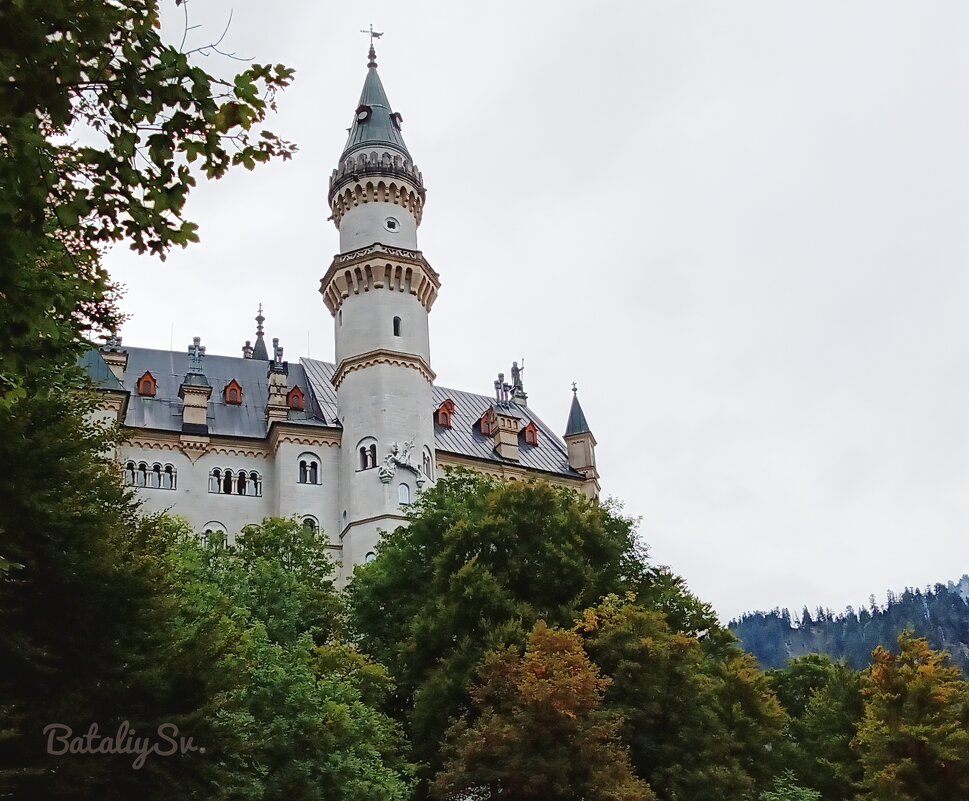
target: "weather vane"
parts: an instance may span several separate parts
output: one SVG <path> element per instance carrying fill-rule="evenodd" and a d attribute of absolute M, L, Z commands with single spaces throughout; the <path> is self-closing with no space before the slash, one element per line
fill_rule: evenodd
<path fill-rule="evenodd" d="M 372 46 L 373 40 L 381 37 L 385 34 L 382 32 L 378 32 L 374 31 L 373 25 L 371 23 L 368 30 L 360 30 L 361 33 L 369 34 Z"/>

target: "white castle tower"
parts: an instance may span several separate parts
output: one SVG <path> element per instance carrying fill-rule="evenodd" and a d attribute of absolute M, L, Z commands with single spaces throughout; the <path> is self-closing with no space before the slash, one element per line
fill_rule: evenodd
<path fill-rule="evenodd" d="M 331 178 L 328 198 L 333 221 L 340 233 L 340 250 L 321 281 L 320 293 L 335 322 L 335 367 L 332 382 L 336 390 L 338 419 L 343 427 L 340 476 L 342 561 L 347 571 L 373 551 L 381 530 L 389 532 L 402 523 L 406 506 L 435 475 L 435 452 L 428 316 L 439 289 L 439 278 L 418 249 L 417 236 L 425 198 L 422 176 L 413 162 L 401 134 L 402 117 L 392 109 L 378 75 L 375 51 L 371 44 L 367 74 L 346 145 Z"/>

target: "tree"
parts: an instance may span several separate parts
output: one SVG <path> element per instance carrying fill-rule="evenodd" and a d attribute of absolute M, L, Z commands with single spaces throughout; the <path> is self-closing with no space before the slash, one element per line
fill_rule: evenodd
<path fill-rule="evenodd" d="M 231 647 L 223 629 L 208 620 L 184 627 L 180 610 L 181 602 L 165 559 L 165 532 L 158 518 L 138 519 L 137 510 L 109 464 L 97 455 L 110 441 L 84 422 L 85 397 L 36 398 L 0 409 L 0 461 L 4 466 L 4 481 L 0 482 L 0 543 L 9 563 L 0 582 L 0 797 L 83 799 L 102 796 L 149 799 L 211 797 L 227 776 L 226 763 L 199 755 L 149 759 L 142 770 L 132 770 L 132 756 L 47 755 L 44 728 L 58 723 L 83 736 L 96 723 L 102 735 L 113 736 L 125 720 L 139 734 L 153 733 L 161 723 L 172 724 L 216 755 L 239 750 L 236 732 L 221 725 L 218 700 L 246 679 L 240 673 L 217 670 Z"/>
<path fill-rule="evenodd" d="M 423 494 L 409 514 L 409 525 L 386 536 L 378 547 L 376 561 L 358 568 L 348 592 L 353 622 L 363 649 L 392 671 L 399 687 L 397 713 L 407 719 L 418 760 L 440 768 L 439 746 L 451 718 L 466 708 L 471 681 L 486 652 L 507 645 L 523 645 L 531 627 L 541 619 L 555 626 L 570 627 L 583 609 L 607 594 L 649 584 L 649 573 L 636 544 L 631 521 L 569 491 L 541 483 L 501 483 L 467 472 L 450 473 Z"/>
<path fill-rule="evenodd" d="M 796 772 L 802 784 L 820 792 L 825 801 L 850 801 L 855 798 L 862 776 L 862 769 L 857 753 L 852 747 L 863 712 L 863 701 L 861 691 L 861 674 L 845 665 L 839 663 L 832 665 L 826 682 L 811 695 L 801 715 L 790 722 L 789 731 L 796 747 L 795 756 Z"/>
<path fill-rule="evenodd" d="M 282 801 L 295 797 L 309 801 L 404 801 L 409 795 L 410 767 L 402 758 L 404 745 L 400 727 L 378 710 L 393 686 L 385 670 L 371 663 L 344 642 L 342 603 L 328 578 L 334 570 L 319 536 L 294 520 L 268 519 L 260 525 L 246 526 L 236 544 L 223 548 L 201 548 L 192 536 L 183 536 L 173 567 L 186 598 L 197 599 L 185 611 L 186 626 L 210 619 L 227 621 L 236 632 L 236 646 L 217 669 L 245 676 L 222 700 L 222 717 L 226 726 L 241 733 L 244 760 L 231 753 L 235 766 L 223 789 L 227 797 Z"/>
<path fill-rule="evenodd" d="M 904 633 L 898 639 L 899 653 L 895 654 L 881 647 L 875 649 L 872 667 L 865 673 L 863 684 L 865 711 L 855 740 L 864 771 L 862 798 L 871 801 L 933 801 L 969 797 L 969 687 L 957 668 L 950 665 L 947 654 L 931 651 L 926 640 Z"/>
<path fill-rule="evenodd" d="M 217 179 L 234 163 L 250 168 L 275 156 L 289 158 L 294 148 L 269 131 L 256 131 L 274 105 L 275 92 L 289 84 L 293 72 L 285 67 L 253 64 L 232 78 L 218 79 L 196 63 L 197 52 L 166 44 L 161 38 L 158 0 L 50 0 L 41 5 L 15 0 L 0 11 L 0 188 L 0 316 L 6 322 L 0 331 L 0 404 L 43 389 L 78 353 L 90 331 L 116 325 L 115 292 L 99 259 L 102 246 L 126 240 L 135 251 L 163 255 L 171 247 L 197 241 L 196 225 L 182 218 L 185 202 L 198 172 Z"/>
<path fill-rule="evenodd" d="M 796 782 L 796 777 L 792 771 L 786 771 L 775 779 L 770 789 L 763 792 L 759 797 L 759 801 L 822 801 L 823 796 L 817 791 L 801 787 Z"/>
<path fill-rule="evenodd" d="M 724 798 L 742 798 L 765 785 L 774 770 L 774 748 L 778 745 L 785 718 L 764 676 L 735 645 L 726 646 L 671 630 L 664 613 L 639 606 L 633 598 L 620 599 L 612 596 L 585 612 L 577 627 L 594 662 L 612 682 L 604 697 L 607 707 L 623 715 L 622 739 L 629 749 L 635 772 L 647 781 L 661 800 L 719 801 Z"/>
<path fill-rule="evenodd" d="M 523 657 L 513 646 L 490 653 L 485 660 L 480 682 L 472 689 L 473 713 L 458 720 L 448 732 L 445 767 L 434 780 L 432 796 L 439 799 L 490 799 L 513 798 L 517 801 L 647 801 L 655 798 L 646 784 L 632 775 L 627 754 L 618 739 L 619 717 L 601 709 L 602 695 L 609 682 L 599 674 L 584 652 L 577 634 L 549 628 L 541 622 L 531 631 Z"/>

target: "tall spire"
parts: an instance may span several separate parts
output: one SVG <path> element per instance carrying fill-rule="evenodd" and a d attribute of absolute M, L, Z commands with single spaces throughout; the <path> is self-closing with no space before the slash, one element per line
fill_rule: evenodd
<path fill-rule="evenodd" d="M 575 383 L 572 384 L 573 397 L 569 414 L 565 436 L 568 436 L 580 434 L 591 433 L 589 426 L 577 396 L 577 387 Z"/>
<path fill-rule="evenodd" d="M 257 315 L 255 319 L 257 323 L 256 336 L 256 342 L 252 350 L 252 358 L 259 360 L 268 361 L 269 357 L 267 348 L 264 339 L 264 335 L 263 324 L 265 321 L 262 304 L 260 302 Z"/>
<path fill-rule="evenodd" d="M 378 74 L 375 49 L 372 40 L 368 53 L 368 70 L 346 144 L 341 157 L 341 162 L 355 154 L 376 149 L 389 148 L 408 160 L 412 159 L 401 134 L 402 116 L 393 110 Z"/>

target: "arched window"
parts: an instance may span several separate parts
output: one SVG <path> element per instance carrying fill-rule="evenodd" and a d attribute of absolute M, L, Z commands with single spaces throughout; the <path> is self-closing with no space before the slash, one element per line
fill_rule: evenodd
<path fill-rule="evenodd" d="M 209 493 L 219 493 L 221 490 L 221 469 L 215 468 L 209 473 Z"/>
<path fill-rule="evenodd" d="M 311 516 L 305 516 L 302 521 L 302 524 L 305 529 L 313 533 L 314 535 L 318 533 L 319 529 L 319 524 L 315 517 Z"/>
<path fill-rule="evenodd" d="M 233 486 L 233 475 L 231 470 L 225 470 L 222 479 L 222 494 L 232 494 Z"/>
<path fill-rule="evenodd" d="M 307 452 L 300 455 L 298 463 L 299 467 L 298 474 L 298 481 L 302 484 L 320 484 L 321 468 L 319 459 L 315 454 Z"/>
<path fill-rule="evenodd" d="M 173 490 L 176 488 L 176 471 L 173 465 L 167 463 L 164 473 L 162 477 L 163 483 L 162 485 L 164 489 Z"/>
<path fill-rule="evenodd" d="M 438 424 L 442 427 L 450 429 L 452 426 L 452 420 L 456 407 L 452 400 L 446 399 L 440 406 L 437 411 L 436 419 Z"/>
<path fill-rule="evenodd" d="M 303 392 L 298 386 L 294 386 L 289 392 L 287 396 L 287 404 L 290 409 L 296 411 L 304 411 L 305 405 L 305 397 Z"/>
<path fill-rule="evenodd" d="M 244 395 L 242 386 L 233 378 L 225 387 L 223 392 L 223 396 L 226 404 L 231 405 L 241 405 L 243 402 Z"/>
<path fill-rule="evenodd" d="M 146 463 L 140 462 L 136 472 L 135 482 L 136 486 L 143 487 L 148 486 L 148 468 Z"/>
<path fill-rule="evenodd" d="M 242 495 L 250 494 L 247 492 L 248 486 L 248 476 L 243 470 L 238 473 L 236 484 L 237 490 L 237 494 Z"/>
<path fill-rule="evenodd" d="M 132 461 L 128 461 L 125 466 L 124 479 L 124 485 L 131 486 L 135 485 L 135 463 Z"/>
<path fill-rule="evenodd" d="M 393 317 L 393 334 L 397 337 L 401 336 L 401 317 Z"/>
<path fill-rule="evenodd" d="M 152 488 L 162 488 L 162 466 L 158 463 L 154 463 L 149 479 L 149 486 Z"/>
<path fill-rule="evenodd" d="M 365 470 L 377 467 L 377 446 L 376 442 L 371 436 L 362 440 L 358 444 L 358 470 Z"/>
<path fill-rule="evenodd" d="M 255 497 L 261 497 L 262 493 L 262 485 L 260 476 L 257 472 L 253 471 L 249 473 L 249 484 L 250 490 L 249 494 Z"/>
<path fill-rule="evenodd" d="M 429 449 L 426 446 L 423 451 L 422 466 L 422 470 L 425 476 L 432 479 L 433 465 L 433 460 Z"/>
<path fill-rule="evenodd" d="M 372 552 L 367 552 L 364 558 L 364 564 L 368 564 L 372 562 L 376 559 L 376 553 L 371 551 Z"/>
<path fill-rule="evenodd" d="M 208 521 L 202 528 L 202 538 L 203 544 L 213 547 L 224 547 L 228 541 L 227 531 L 224 525 L 217 521 Z"/>
<path fill-rule="evenodd" d="M 138 391 L 139 395 L 147 397 L 153 397 L 156 395 L 157 387 L 157 382 L 150 372 L 146 371 L 138 380 Z"/>
<path fill-rule="evenodd" d="M 402 507 L 411 504 L 411 494 L 409 485 L 405 483 L 401 483 L 398 489 L 399 503 Z"/>

